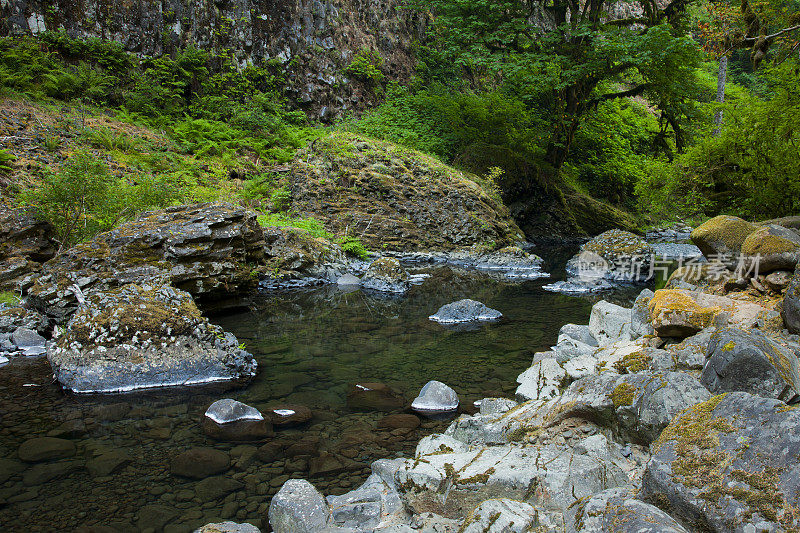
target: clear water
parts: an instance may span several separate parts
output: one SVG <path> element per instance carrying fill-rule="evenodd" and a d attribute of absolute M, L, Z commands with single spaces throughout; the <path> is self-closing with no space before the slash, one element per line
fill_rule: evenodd
<path fill-rule="evenodd" d="M 63 393 L 53 381 L 45 359 L 16 360 L 0 369 L 0 522 L 9 530 L 46 531 L 143 531 L 190 531 L 204 523 L 226 519 L 251 522 L 263 527 L 269 499 L 289 476 L 308 478 L 326 494 L 339 494 L 357 487 L 366 477 L 372 460 L 410 454 L 421 436 L 445 429 L 447 421 L 424 421 L 418 429 L 382 430 L 376 426 L 385 413 L 357 413 L 346 407 L 346 392 L 355 381 L 383 381 L 410 401 L 429 379 L 444 381 L 456 390 L 465 406 L 485 396 L 513 396 L 516 376 L 529 366 L 533 353 L 554 344 L 558 329 L 566 322 L 587 323 L 591 301 L 542 291 L 547 279 L 512 284 L 479 274 L 442 267 L 425 270 L 432 276 L 404 298 L 388 298 L 329 287 L 311 291 L 254 296 L 249 311 L 213 319 L 240 339 L 259 360 L 259 374 L 248 387 L 233 390 L 218 386 L 100 396 L 77 396 Z M 277 431 L 274 441 L 287 446 L 300 442 L 311 455 L 253 455 L 260 444 L 216 443 L 203 435 L 198 422 L 207 405 L 222 397 L 232 397 L 261 409 L 294 403 L 312 408 L 315 417 L 305 426 Z M 451 331 L 427 319 L 442 305 L 469 296 L 505 313 L 505 320 L 469 331 Z M 230 454 L 231 468 L 211 481 L 190 480 L 170 474 L 170 458 L 196 445 L 212 447 Z M 18 461 L 18 449 L 27 438 L 64 434 L 67 427 L 78 452 L 73 457 L 33 465 Z M 130 461 L 109 474 L 88 469 L 100 457 L 106 458 L 125 453 Z M 557 280 L 571 251 L 554 251 L 548 268 Z M 630 301 L 632 293 L 615 295 L 617 300 Z"/>

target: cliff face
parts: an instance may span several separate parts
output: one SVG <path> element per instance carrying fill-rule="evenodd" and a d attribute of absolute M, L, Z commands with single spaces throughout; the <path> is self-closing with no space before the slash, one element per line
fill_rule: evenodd
<path fill-rule="evenodd" d="M 344 71 L 360 48 L 378 51 L 385 62 L 382 70 L 387 78 L 402 81 L 410 77 L 412 69 L 412 43 L 424 32 L 425 20 L 416 13 L 401 8 L 402 0 L 0 0 L 0 32 L 4 35 L 36 34 L 48 30 L 64 30 L 74 38 L 98 37 L 121 42 L 128 51 L 147 56 L 158 56 L 188 45 L 233 55 L 240 66 L 277 61 L 285 70 L 289 84 L 289 97 L 312 115 L 325 121 L 347 110 L 364 108 L 375 102 L 374 89 L 364 82 L 349 78 Z"/>

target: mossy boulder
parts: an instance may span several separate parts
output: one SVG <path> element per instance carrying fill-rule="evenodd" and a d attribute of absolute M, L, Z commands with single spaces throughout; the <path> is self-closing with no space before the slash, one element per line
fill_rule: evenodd
<path fill-rule="evenodd" d="M 572 383 L 560 397 L 547 407 L 554 415 L 551 421 L 565 420 L 569 418 L 583 418 L 610 429 L 613 434 L 628 442 L 646 445 L 655 440 L 676 415 L 684 409 L 711 396 L 694 377 L 678 372 L 652 372 L 647 371 L 621 375 L 610 372 L 587 376 Z"/>
<path fill-rule="evenodd" d="M 501 200 L 494 185 L 477 176 L 456 170 L 425 154 L 390 143 L 349 133 L 337 132 L 313 142 L 290 163 L 291 171 L 278 176 L 281 183 L 291 194 L 293 209 L 303 216 L 313 216 L 323 220 L 327 229 L 337 235 L 348 233 L 360 236 L 367 248 L 403 251 L 452 250 L 478 244 L 501 248 L 525 239 Z"/>
<path fill-rule="evenodd" d="M 14 291 L 27 288 L 30 283 L 29 279 L 38 271 L 42 263 L 55 256 L 58 246 L 54 238 L 54 230 L 50 224 L 37 219 L 33 211 L 10 206 L 6 201 L 0 200 L 0 290 Z"/>
<path fill-rule="evenodd" d="M 747 331 L 735 328 L 724 328 L 712 334 L 708 347 L 708 361 L 704 368 L 700 382 L 713 393 L 741 391 L 760 396 L 779 399 L 788 402 L 795 400 L 800 392 L 800 365 L 795 351 L 800 352 L 800 345 L 785 343 L 781 344 L 767 337 L 757 329 Z"/>
<path fill-rule="evenodd" d="M 652 318 L 652 325 L 656 333 L 662 337 L 678 337 L 683 338 L 692 335 L 713 324 L 715 319 L 723 310 L 717 306 L 704 307 L 700 305 L 686 292 L 679 290 L 663 289 L 656 292 L 648 304 L 648 309 Z"/>
<path fill-rule="evenodd" d="M 604 280 L 628 282 L 638 282 L 647 280 L 650 275 L 651 266 L 655 253 L 652 247 L 641 237 L 629 232 L 617 229 L 612 229 L 601 234 L 582 245 L 578 254 L 569 260 L 567 270 L 571 280 L 584 280 L 588 282 L 595 280 Z"/>
<path fill-rule="evenodd" d="M 371 264 L 361 279 L 361 286 L 366 289 L 389 293 L 402 294 L 409 290 L 411 285 L 409 273 L 403 268 L 397 259 L 389 257 L 385 257 L 376 260 Z"/>
<path fill-rule="evenodd" d="M 794 270 L 800 258 L 800 236 L 792 230 L 776 225 L 771 224 L 759 228 L 750 234 L 742 243 L 741 252 L 746 258 L 748 270 L 753 270 L 759 273 L 767 273 L 777 270 Z"/>
<path fill-rule="evenodd" d="M 759 226 L 734 216 L 722 215 L 713 218 L 694 229 L 691 234 L 691 240 L 698 246 L 705 257 L 711 261 L 718 261 L 728 265 L 732 268 L 736 266 L 742 246 L 748 236 L 756 230 Z"/>
<path fill-rule="evenodd" d="M 194 204 L 174 207 L 144 214 L 139 218 L 72 248 L 45 263 L 29 292 L 29 302 L 60 322 L 66 321 L 78 306 L 77 289 L 85 294 L 117 288 L 128 283 L 167 283 L 189 293 L 202 305 L 222 307 L 256 285 L 259 277 L 253 275 L 254 268 L 265 262 L 265 245 L 262 231 L 256 220 L 256 214 L 228 204 Z"/>
<path fill-rule="evenodd" d="M 77 392 L 115 392 L 147 388 L 196 384 L 227 380 L 250 379 L 255 373 L 256 363 L 253 357 L 243 349 L 233 335 L 210 323 L 203 317 L 189 294 L 167 285 L 139 285 L 129 284 L 120 288 L 92 294 L 74 315 L 65 328 L 48 347 L 47 356 L 57 379 L 65 388 Z"/>
<path fill-rule="evenodd" d="M 692 531 L 726 532 L 733 531 L 800 531 L 800 492 L 797 487 L 800 476 L 800 440 L 796 437 L 800 429 L 800 411 L 778 400 L 761 398 L 742 392 L 734 392 L 717 396 L 686 409 L 671 422 L 651 448 L 654 455 L 648 463 L 643 477 L 640 498 L 659 507 Z"/>

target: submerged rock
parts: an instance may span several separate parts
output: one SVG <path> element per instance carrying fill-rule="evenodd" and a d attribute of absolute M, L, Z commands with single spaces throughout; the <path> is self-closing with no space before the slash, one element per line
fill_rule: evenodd
<path fill-rule="evenodd" d="M 271 425 L 257 409 L 232 399 L 223 399 L 215 402 L 207 409 L 202 419 L 201 425 L 204 433 L 215 439 L 225 441 L 241 441 L 262 440 L 273 435 Z"/>
<path fill-rule="evenodd" d="M 189 294 L 165 285 L 127 285 L 118 289 L 91 295 L 68 323 L 65 331 L 49 345 L 47 355 L 58 381 L 66 388 L 76 392 L 117 392 L 145 388 L 184 385 L 250 378 L 255 374 L 256 362 L 252 355 L 245 351 L 234 336 L 211 324 L 200 313 Z"/>
<path fill-rule="evenodd" d="M 312 410 L 304 405 L 282 405 L 270 407 L 264 413 L 274 427 L 288 427 L 303 424 L 311 420 L 313 416 Z"/>
<path fill-rule="evenodd" d="M 378 259 L 371 264 L 365 273 L 361 280 L 361 285 L 364 289 L 368 289 L 382 292 L 402 294 L 408 291 L 411 286 L 410 276 L 397 259 L 387 257 Z"/>
<path fill-rule="evenodd" d="M 170 464 L 170 470 L 173 475 L 196 479 L 203 479 L 227 471 L 230 465 L 230 457 L 224 452 L 212 448 L 202 447 L 190 449 L 174 457 Z"/>
<path fill-rule="evenodd" d="M 412 409 L 426 416 L 432 416 L 455 412 L 458 408 L 459 404 L 459 400 L 455 391 L 443 383 L 438 381 L 429 381 L 421 390 L 418 396 L 412 403 Z"/>
<path fill-rule="evenodd" d="M 477 301 L 469 299 L 464 299 L 459 301 L 444 305 L 433 315 L 428 319 L 445 324 L 453 324 L 483 321 L 492 321 L 500 319 L 503 315 L 499 311 L 492 309 Z"/>
<path fill-rule="evenodd" d="M 376 411 L 389 412 L 401 409 L 406 405 L 405 400 L 402 396 L 383 383 L 360 382 L 353 385 L 347 393 L 346 399 L 347 405 L 350 409 L 361 411 Z"/>
<path fill-rule="evenodd" d="M 640 497 L 665 511 L 682 523 L 706 531 L 800 531 L 798 478 L 800 480 L 800 440 L 796 437 L 800 429 L 800 412 L 777 400 L 761 398 L 740 391 L 716 396 L 681 413 L 663 432 L 653 446 L 653 455 L 645 470 Z"/>

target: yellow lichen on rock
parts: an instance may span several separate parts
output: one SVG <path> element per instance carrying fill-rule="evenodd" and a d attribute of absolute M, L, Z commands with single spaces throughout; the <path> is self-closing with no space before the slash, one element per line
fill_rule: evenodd
<path fill-rule="evenodd" d="M 658 290 L 648 304 L 648 308 L 653 318 L 652 324 L 659 336 L 684 336 L 703 329 L 712 325 L 715 319 L 723 310 L 718 306 L 703 307 L 683 291 L 671 289 Z"/>
<path fill-rule="evenodd" d="M 632 405 L 633 403 L 636 392 L 636 387 L 627 382 L 623 382 L 616 386 L 610 396 L 611 399 L 615 408 Z"/>
<path fill-rule="evenodd" d="M 745 239 L 759 227 L 736 216 L 722 215 L 713 218 L 696 228 L 691 234 L 691 239 L 701 250 L 706 257 L 715 253 L 740 251 Z"/>

